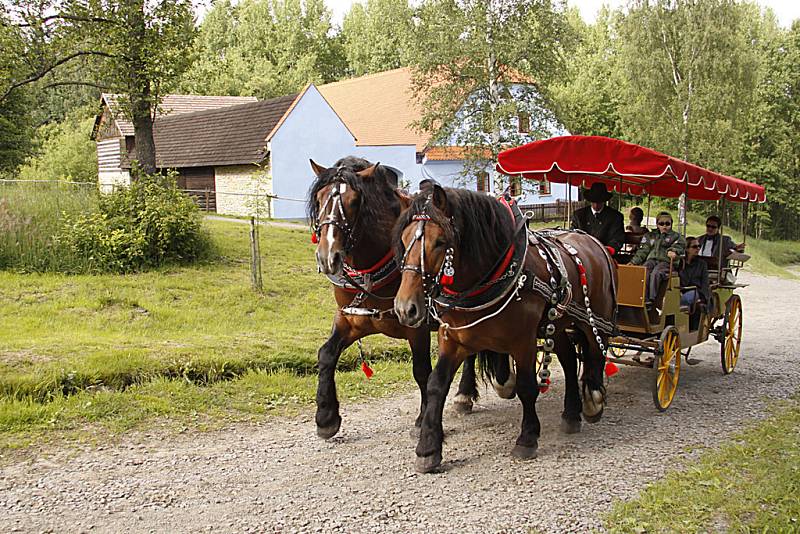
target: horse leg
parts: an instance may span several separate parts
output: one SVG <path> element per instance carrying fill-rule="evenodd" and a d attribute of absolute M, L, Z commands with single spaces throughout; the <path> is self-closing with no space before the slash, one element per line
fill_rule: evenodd
<path fill-rule="evenodd" d="M 492 379 L 492 386 L 499 397 L 505 399 L 511 399 L 516 395 L 517 375 L 512 365 L 513 359 L 510 355 L 491 352 L 486 352 L 490 357 L 490 364 L 493 370 L 490 375 Z"/>
<path fill-rule="evenodd" d="M 605 401 L 604 372 L 605 360 L 592 334 L 590 338 L 585 332 L 581 341 L 584 357 L 584 367 L 582 379 L 582 412 L 585 420 L 589 423 L 594 423 L 600 421 L 604 408 Z M 608 344 L 606 339 L 603 344 Z"/>
<path fill-rule="evenodd" d="M 415 464 L 416 471 L 420 473 L 428 473 L 435 470 L 441 464 L 442 456 L 443 431 L 442 420 L 445 400 L 456 371 L 468 354 L 459 354 L 457 350 L 444 350 L 448 343 L 441 341 L 440 335 L 440 353 L 438 361 L 429 378 L 427 387 L 428 403 L 422 421 L 419 440 L 415 451 L 417 456 Z"/>
<path fill-rule="evenodd" d="M 574 344 L 567 334 L 562 331 L 555 335 L 554 339 L 557 356 L 564 373 L 565 381 L 564 412 L 562 412 L 561 431 L 567 434 L 578 433 L 581 429 L 581 401 L 577 370 L 577 356 Z"/>
<path fill-rule="evenodd" d="M 335 319 L 331 335 L 318 351 L 318 385 L 316 397 L 317 410 L 315 418 L 318 436 L 324 439 L 329 439 L 338 433 L 341 424 L 341 420 L 334 376 L 338 360 L 343 350 L 355 340 L 349 339 L 350 331 L 347 321 Z"/>
<path fill-rule="evenodd" d="M 415 426 L 412 432 L 412 437 L 418 437 L 419 429 L 422 424 L 422 420 L 427 406 L 428 400 L 427 384 L 432 371 L 430 355 L 430 334 L 427 330 L 423 329 L 417 335 L 408 341 L 412 352 L 413 375 L 421 393 L 420 411 L 415 421 Z"/>
<path fill-rule="evenodd" d="M 520 459 L 532 459 L 537 457 L 538 441 L 541 431 L 540 421 L 535 409 L 535 404 L 539 394 L 538 384 L 535 377 L 532 356 L 526 354 L 524 358 L 514 357 L 517 364 L 517 394 L 522 404 L 523 412 L 521 432 L 512 451 L 513 456 Z"/>
<path fill-rule="evenodd" d="M 457 393 L 453 403 L 453 407 L 455 411 L 462 414 L 466 414 L 472 411 L 474 401 L 478 398 L 475 367 L 476 355 L 470 355 L 463 363 L 462 371 Z"/>

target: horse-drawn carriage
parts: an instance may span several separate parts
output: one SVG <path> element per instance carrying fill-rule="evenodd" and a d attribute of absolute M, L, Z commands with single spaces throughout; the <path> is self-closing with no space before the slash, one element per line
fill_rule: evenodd
<path fill-rule="evenodd" d="M 723 373 L 728 374 L 733 371 L 739 358 L 742 335 L 742 303 L 735 290 L 745 285 L 736 283 L 735 276 L 747 256 L 735 253 L 728 257 L 722 257 L 723 249 L 720 245 L 719 256 L 708 260 L 711 298 L 707 305 L 681 309 L 680 294 L 691 288 L 681 287 L 677 271 L 672 264 L 653 308 L 647 309 L 645 300 L 646 268 L 639 265 L 617 264 L 617 334 L 609 339 L 609 361 L 652 368 L 656 371 L 653 383 L 653 400 L 659 410 L 666 410 L 676 394 L 682 355 L 689 364 L 699 363 L 689 357 L 691 348 L 713 337 L 720 343 L 720 354 Z M 603 137 L 566 136 L 536 142 L 503 152 L 499 155 L 497 170 L 508 175 L 588 187 L 598 181 L 620 193 L 675 198 L 683 195 L 690 200 L 712 201 L 761 202 L 765 200 L 764 187 L 731 177 L 722 175 L 648 149 L 622 141 Z M 635 240 L 628 239 L 628 253 L 635 251 Z"/>

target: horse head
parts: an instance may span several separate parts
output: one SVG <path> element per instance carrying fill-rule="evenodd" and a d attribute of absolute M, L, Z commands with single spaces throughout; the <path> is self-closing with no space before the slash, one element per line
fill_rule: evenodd
<path fill-rule="evenodd" d="M 390 229 L 394 217 L 399 213 L 399 201 L 391 181 L 390 172 L 377 163 L 373 164 L 361 158 L 347 157 L 339 160 L 329 169 L 309 160 L 316 179 L 310 188 L 307 205 L 307 212 L 312 225 L 312 242 L 317 244 L 316 256 L 319 269 L 326 274 L 340 274 L 345 261 L 349 258 L 356 243 L 363 238 L 374 240 L 373 232 L 383 226 Z"/>
<path fill-rule="evenodd" d="M 421 184 L 421 192 L 414 198 L 409 209 L 404 212 L 395 227 L 396 256 L 400 258 L 401 274 L 401 283 L 395 299 L 394 309 L 399 321 L 406 326 L 417 327 L 424 321 L 427 315 L 427 300 L 437 292 L 444 280 L 445 285 L 452 282 L 453 273 L 454 235 L 447 192 L 435 182 L 427 180 Z"/>

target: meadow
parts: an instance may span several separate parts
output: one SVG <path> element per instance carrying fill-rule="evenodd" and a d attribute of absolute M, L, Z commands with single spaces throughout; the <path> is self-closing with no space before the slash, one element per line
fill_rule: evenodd
<path fill-rule="evenodd" d="M 273 412 L 288 413 L 313 402 L 316 385 L 316 351 L 328 336 L 335 305 L 327 281 L 317 273 L 307 231 L 268 227 L 261 229 L 264 292 L 258 294 L 250 288 L 248 226 L 233 222 L 205 221 L 215 243 L 214 259 L 191 266 L 170 267 L 132 275 L 68 275 L 44 273 L 24 274 L 0 270 L 0 418 L 0 448 L 20 447 L 43 438 L 83 439 L 120 432 L 157 423 L 173 428 L 212 428 L 230 422 L 252 420 Z M 410 387 L 409 353 L 403 344 L 379 336 L 364 341 L 375 375 L 370 381 L 358 369 L 357 352 L 350 348 L 340 359 L 339 398 L 350 400 Z"/>

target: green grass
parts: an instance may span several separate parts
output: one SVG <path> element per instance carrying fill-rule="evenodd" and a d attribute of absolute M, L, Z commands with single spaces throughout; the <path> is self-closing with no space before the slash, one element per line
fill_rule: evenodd
<path fill-rule="evenodd" d="M 624 503 L 616 503 L 613 510 L 606 518 L 606 527 L 612 532 L 626 533 L 657 532 L 800 532 L 800 396 L 792 400 L 777 405 L 768 419 L 754 425 L 718 450 L 705 454 L 702 459 L 681 471 L 671 473 L 663 480 L 648 487 L 638 499 Z"/>
<path fill-rule="evenodd" d="M 69 248 L 53 239 L 61 227 L 65 218 L 92 211 L 98 203 L 97 187 L 93 184 L 73 184 L 65 182 L 42 183 L 26 182 L 0 182 L 0 269 L 13 269 L 23 271 L 53 271 L 64 270 L 79 271 L 87 260 L 74 254 Z"/>
<path fill-rule="evenodd" d="M 192 424 L 196 419 L 211 427 L 223 421 L 244 420 L 280 409 L 314 402 L 316 351 L 328 336 L 335 305 L 328 282 L 317 273 L 307 232 L 280 228 L 261 228 L 264 294 L 254 293 L 249 286 L 248 227 L 236 224 L 206 220 L 221 259 L 190 267 L 172 267 L 134 275 L 92 275 L 24 274 L 0 272 L 0 400 L 0 447 L 19 446 L 47 435 L 72 435 L 85 432 L 116 432 L 141 426 L 158 418 L 180 426 Z M 341 357 L 340 395 L 345 398 L 380 394 L 400 387 L 411 377 L 406 345 L 377 336 L 364 342 L 377 374 L 369 381 L 357 369 L 357 352 L 351 348 Z"/>

